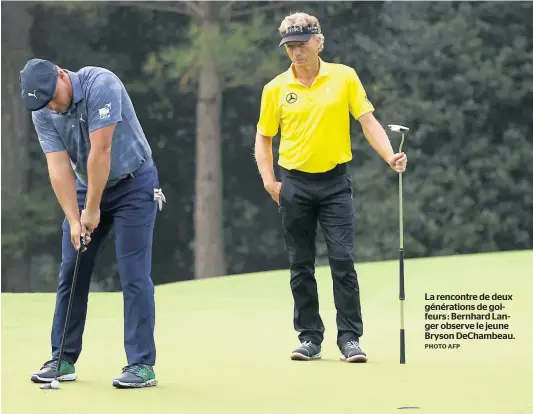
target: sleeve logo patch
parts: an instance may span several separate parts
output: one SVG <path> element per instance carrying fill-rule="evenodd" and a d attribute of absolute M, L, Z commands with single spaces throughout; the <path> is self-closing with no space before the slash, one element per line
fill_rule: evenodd
<path fill-rule="evenodd" d="M 110 113 L 111 103 L 108 103 L 103 107 L 99 109 L 99 115 L 100 119 L 105 119 L 110 118 Z"/>

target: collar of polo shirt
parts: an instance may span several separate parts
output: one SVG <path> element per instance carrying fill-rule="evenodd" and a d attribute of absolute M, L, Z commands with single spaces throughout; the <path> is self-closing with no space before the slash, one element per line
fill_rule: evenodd
<path fill-rule="evenodd" d="M 76 105 L 83 97 L 81 89 L 81 85 L 80 78 L 77 73 L 72 72 L 69 70 L 66 71 L 70 77 L 70 81 L 72 84 L 72 106 Z"/>
<path fill-rule="evenodd" d="M 286 83 L 289 84 L 301 84 L 301 83 L 296 77 L 294 73 L 294 64 L 291 64 L 290 68 L 286 71 L 287 75 Z M 325 62 L 319 57 L 319 67 L 320 65 L 319 72 L 316 78 L 324 77 L 329 75 L 328 64 Z"/>
<path fill-rule="evenodd" d="M 77 104 L 82 98 L 82 90 L 80 81 L 79 77 L 77 73 L 66 70 L 70 77 L 73 89 L 73 104 Z"/>
<path fill-rule="evenodd" d="M 65 69 L 64 70 L 69 76 L 71 81 L 72 87 L 72 94 L 73 92 L 72 101 L 70 107 L 63 113 L 57 113 L 61 115 L 70 114 L 70 113 L 78 102 L 82 100 L 82 92 L 81 83 L 78 74 L 69 70 Z"/>

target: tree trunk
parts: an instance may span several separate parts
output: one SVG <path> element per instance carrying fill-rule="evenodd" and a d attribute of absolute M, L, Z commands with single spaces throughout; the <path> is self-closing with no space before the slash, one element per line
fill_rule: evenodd
<path fill-rule="evenodd" d="M 199 77 L 199 84 L 197 108 L 196 151 L 195 211 L 194 217 L 195 233 L 195 279 L 226 275 L 223 229 L 223 210 L 222 187 L 223 183 L 221 161 L 221 124 L 220 120 L 221 106 L 221 88 L 210 42 L 203 40 L 201 48 L 201 65 Z M 202 33 L 209 33 L 217 26 L 212 12 L 215 6 L 210 2 L 198 2 L 204 12 L 202 24 Z"/>
<path fill-rule="evenodd" d="M 2 39 L 1 43 L 3 52 L 1 57 L 2 79 L 2 125 L 1 129 L 2 137 L 2 168 L 2 233 L 16 231 L 16 224 L 10 219 L 23 202 L 23 197 L 28 193 L 28 178 L 29 166 L 28 141 L 30 133 L 30 114 L 22 105 L 20 97 L 19 73 L 26 62 L 31 56 L 31 48 L 29 34 L 33 22 L 28 10 L 32 3 L 20 2 L 4 2 L 2 6 Z M 22 242 L 17 248 L 19 254 L 15 257 L 2 255 L 2 290 L 16 292 L 31 291 L 28 258 L 26 254 L 26 242 Z"/>

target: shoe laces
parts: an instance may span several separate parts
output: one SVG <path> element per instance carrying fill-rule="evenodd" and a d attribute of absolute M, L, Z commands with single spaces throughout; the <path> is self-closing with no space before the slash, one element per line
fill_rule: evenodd
<path fill-rule="evenodd" d="M 57 370 L 58 363 L 58 359 L 52 359 L 50 360 L 45 362 L 41 368 L 42 369 L 48 367 L 50 367 L 54 369 L 55 370 Z M 61 365 L 65 364 L 67 362 L 63 360 L 62 361 Z"/>
<path fill-rule="evenodd" d="M 305 341 L 301 343 L 301 347 L 310 347 L 312 346 L 312 342 L 310 341 Z"/>
<path fill-rule="evenodd" d="M 128 365 L 124 367 L 122 371 L 123 373 L 127 372 L 131 373 L 135 375 L 138 375 L 142 367 L 142 365 L 138 364 L 131 364 L 133 365 Z"/>
<path fill-rule="evenodd" d="M 358 342 L 356 341 L 348 341 L 347 344 L 348 349 L 360 349 L 360 346 Z"/>
<path fill-rule="evenodd" d="M 56 369 L 57 365 L 57 361 L 56 359 L 52 359 L 48 361 L 47 361 L 42 365 L 41 369 L 48 367 L 50 367 L 54 369 Z"/>

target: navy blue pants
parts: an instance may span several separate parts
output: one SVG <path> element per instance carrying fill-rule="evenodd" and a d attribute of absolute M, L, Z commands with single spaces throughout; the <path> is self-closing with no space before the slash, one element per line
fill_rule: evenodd
<path fill-rule="evenodd" d="M 315 276 L 316 236 L 317 225 L 320 224 L 325 238 L 333 283 L 333 293 L 336 310 L 337 342 L 339 349 L 346 341 L 359 339 L 363 334 L 363 326 L 358 276 L 354 267 L 355 227 L 355 207 L 353 197 L 351 176 L 349 172 L 348 164 L 342 164 L 327 172 L 314 174 L 281 168 L 282 187 L 280 193 L 280 209 L 285 240 L 290 263 L 290 284 L 294 302 L 294 327 L 301 341 L 311 341 L 320 345 L 323 341 L 325 328 L 319 312 L 319 299 Z"/>
<path fill-rule="evenodd" d="M 141 363 L 155 366 L 156 352 L 154 337 L 155 315 L 154 287 L 151 277 L 151 269 L 153 234 L 158 201 L 154 201 L 154 188 L 159 188 L 158 174 L 155 164 L 149 163 L 147 168 L 143 168 L 133 177 L 128 177 L 109 189 L 104 190 L 100 207 L 100 223 L 91 236 L 91 241 L 81 257 L 78 276 L 65 345 L 64 360 L 75 363 L 78 359 L 82 349 L 82 338 L 85 326 L 90 281 L 96 258 L 112 228 L 115 234 L 115 250 L 124 302 L 124 345 L 128 364 Z M 70 228 L 67 219 L 63 223 L 62 253 L 62 262 L 60 268 L 55 310 L 51 335 L 52 357 L 57 358 L 59 352 L 75 265 L 77 253 L 71 242 Z M 83 209 L 87 188 L 77 181 L 77 197 L 80 210 Z"/>

